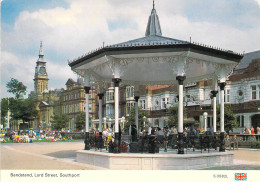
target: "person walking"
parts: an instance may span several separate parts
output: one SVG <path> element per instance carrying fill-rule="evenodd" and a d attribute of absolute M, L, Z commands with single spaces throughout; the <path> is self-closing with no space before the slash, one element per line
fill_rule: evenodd
<path fill-rule="evenodd" d="M 251 126 L 251 134 L 255 134 L 254 128 L 255 127 Z"/>

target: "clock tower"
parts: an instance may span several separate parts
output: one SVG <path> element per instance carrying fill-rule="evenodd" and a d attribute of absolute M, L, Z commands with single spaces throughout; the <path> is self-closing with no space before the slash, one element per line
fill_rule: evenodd
<path fill-rule="evenodd" d="M 43 99 L 43 93 L 48 91 L 48 75 L 46 69 L 46 62 L 44 61 L 44 57 L 43 50 L 42 41 L 40 44 L 39 57 L 36 63 L 35 71 L 34 82 L 34 89 L 36 97 L 38 101 Z"/>

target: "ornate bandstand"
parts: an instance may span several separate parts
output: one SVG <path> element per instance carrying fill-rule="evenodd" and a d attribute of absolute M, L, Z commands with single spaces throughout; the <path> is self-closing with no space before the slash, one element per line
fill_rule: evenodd
<path fill-rule="evenodd" d="M 178 162 L 185 159 L 185 166 L 181 169 L 188 169 L 189 163 L 187 163 L 189 156 L 184 154 L 183 141 L 183 85 L 204 80 L 212 80 L 213 114 L 214 132 L 216 132 L 216 96 L 219 85 L 220 89 L 221 116 L 220 129 L 220 145 L 219 154 L 206 156 L 199 154 L 194 158 L 202 160 L 212 157 L 227 157 L 227 163 L 231 161 L 232 156 L 230 152 L 225 152 L 224 143 L 224 92 L 225 82 L 244 55 L 189 41 L 184 41 L 162 36 L 162 33 L 158 16 L 153 6 L 148 22 L 145 35 L 144 37 L 112 45 L 105 46 L 69 62 L 70 68 L 80 76 L 85 87 L 86 95 L 86 106 L 88 105 L 88 96 L 89 90 L 93 83 L 98 84 L 99 100 L 99 120 L 100 124 L 99 132 L 102 131 L 101 125 L 102 119 L 102 98 L 105 86 L 112 81 L 114 82 L 115 96 L 115 133 L 114 148 L 112 153 L 103 153 L 97 152 L 100 159 L 118 157 L 116 160 L 127 158 L 126 154 L 119 154 L 119 120 L 118 116 L 119 108 L 119 88 L 120 84 L 127 85 L 134 85 L 137 89 L 139 85 L 169 85 L 178 84 L 179 99 L 178 104 L 178 145 L 177 154 L 170 154 L 165 155 L 159 160 L 157 154 L 148 154 L 132 156 L 134 154 L 128 154 L 135 159 L 140 162 L 142 156 L 144 164 L 146 159 L 150 159 L 151 155 L 162 163 L 167 163 L 164 158 L 172 156 L 177 157 Z M 86 158 L 95 155 L 95 152 L 91 151 L 89 145 L 89 124 L 88 107 L 86 107 L 86 129 L 85 150 L 79 151 L 79 155 L 89 156 L 85 158 L 81 156 L 80 158 L 87 163 Z M 150 169 L 167 169 L 164 167 L 147 167 Z M 135 90 L 136 102 L 138 102 L 138 89 Z M 109 169 L 117 169 L 107 164 Z M 133 169 L 143 169 L 140 166 Z M 138 117 L 136 121 L 138 124 Z M 88 155 L 87 152 L 92 153 Z"/>

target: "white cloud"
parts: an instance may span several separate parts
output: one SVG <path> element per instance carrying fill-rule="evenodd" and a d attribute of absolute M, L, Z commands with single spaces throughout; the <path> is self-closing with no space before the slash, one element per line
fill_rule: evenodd
<path fill-rule="evenodd" d="M 260 0 L 255 0 L 256 1 L 260 6 Z"/>
<path fill-rule="evenodd" d="M 36 11 L 23 11 L 16 19 L 13 30 L 9 32 L 2 31 L 2 39 L 3 43 L 2 47 L 3 73 L 2 80 L 5 81 L 12 76 L 16 76 L 29 85 L 32 85 L 27 87 L 33 90 L 33 79 L 39 44 L 41 40 L 44 42 L 44 51 L 47 62 L 47 69 L 49 76 L 49 88 L 60 88 L 65 86 L 66 81 L 70 76 L 75 79 L 75 75 L 71 72 L 66 60 L 75 58 L 101 46 L 105 41 L 105 45 L 129 40 L 144 36 L 147 22 L 152 8 L 152 0 L 139 1 L 135 0 L 131 1 L 107 0 L 98 1 L 88 0 L 66 0 L 71 5 L 67 9 L 59 7 L 51 9 L 40 9 Z M 187 8 L 191 2 L 196 5 L 195 1 L 179 0 L 165 0 L 163 1 L 155 1 L 155 5 L 161 24 L 163 35 L 177 39 L 186 40 L 191 36 L 193 41 L 200 42 L 223 48 L 241 52 L 243 51 L 250 52 L 259 49 L 260 31 L 260 22 L 255 20 L 259 17 L 249 14 L 241 14 L 243 22 L 247 21 L 251 24 L 255 23 L 252 28 L 242 29 L 226 22 L 239 21 L 231 19 L 224 23 L 207 20 L 195 21 L 186 14 Z M 199 8 L 206 12 L 208 7 L 193 7 L 194 14 Z M 215 6 L 222 7 L 225 5 L 225 1 L 217 1 Z M 224 17 L 227 19 L 231 17 Z M 3 82 L 2 85 L 7 84 Z"/>
<path fill-rule="evenodd" d="M 33 89 L 33 81 L 35 62 L 35 58 L 31 57 L 30 57 L 26 59 L 20 58 L 10 52 L 2 51 L 1 56 L 2 61 L 1 62 L 1 77 L 2 75 L 1 81 L 2 81 L 1 85 L 2 95 L 4 96 L 7 89 L 5 87 L 7 82 L 8 82 L 13 78 L 17 79 L 25 85 L 27 86 L 27 91 L 32 91 Z"/>

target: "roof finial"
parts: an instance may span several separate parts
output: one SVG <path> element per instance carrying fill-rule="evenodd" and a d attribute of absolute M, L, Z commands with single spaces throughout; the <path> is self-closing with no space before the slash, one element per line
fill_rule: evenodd
<path fill-rule="evenodd" d="M 39 59 L 41 56 L 42 58 L 44 54 L 43 53 L 43 48 L 42 41 L 40 41 L 40 46 L 39 55 Z"/>
<path fill-rule="evenodd" d="M 157 35 L 162 36 L 160 24 L 158 15 L 157 14 L 155 8 L 154 10 L 155 3 L 154 5 L 154 0 L 153 1 L 153 8 L 151 12 L 151 15 L 149 17 L 147 26 L 145 36 Z"/>

